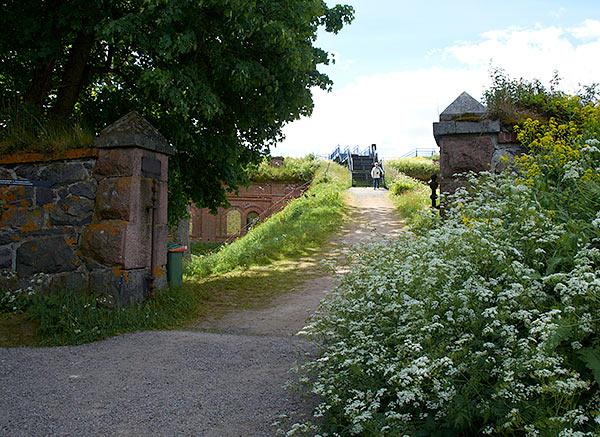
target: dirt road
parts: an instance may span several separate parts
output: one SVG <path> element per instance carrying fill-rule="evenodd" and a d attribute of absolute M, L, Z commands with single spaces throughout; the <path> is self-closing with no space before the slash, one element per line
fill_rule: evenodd
<path fill-rule="evenodd" d="M 93 435 L 156 436 L 169 435 L 220 436 L 276 436 L 277 426 L 272 425 L 284 413 L 292 420 L 311 410 L 311 404 L 298 394 L 282 388 L 290 376 L 289 370 L 301 353 L 311 353 L 313 346 L 293 335 L 303 327 L 309 314 L 316 309 L 325 292 L 335 286 L 335 276 L 325 276 L 309 280 L 292 292 L 278 297 L 269 308 L 233 312 L 218 320 L 197 324 L 192 331 L 146 332 L 125 335 L 94 343 L 75 347 L 0 349 L 0 434 L 9 436 L 52 435 L 88 436 Z M 376 191 L 366 188 L 354 188 L 347 191 L 351 218 L 342 231 L 337 245 L 341 252 L 346 244 L 354 244 L 364 239 L 382 238 L 400 232 L 403 227 L 384 190 Z"/>
<path fill-rule="evenodd" d="M 336 284 L 335 275 L 325 275 L 307 281 L 291 293 L 284 294 L 275 299 L 272 305 L 266 308 L 244 310 L 229 313 L 217 320 L 205 320 L 193 325 L 191 329 L 232 334 L 293 336 L 306 325 L 307 317 L 316 310 L 326 291 L 334 288 Z M 346 200 L 350 210 L 350 219 L 343 227 L 334 245 L 343 253 L 345 247 L 358 243 L 363 240 L 379 239 L 392 236 L 403 230 L 404 225 L 389 199 L 387 190 L 378 190 L 354 187 L 346 191 Z"/>

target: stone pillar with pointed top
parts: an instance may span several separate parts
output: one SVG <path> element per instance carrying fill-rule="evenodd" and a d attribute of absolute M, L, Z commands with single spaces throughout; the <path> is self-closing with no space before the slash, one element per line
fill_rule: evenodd
<path fill-rule="evenodd" d="M 435 139 L 440 149 L 440 188 L 442 192 L 452 193 L 461 185 L 461 181 L 457 174 L 473 171 L 477 172 L 489 170 L 491 161 L 498 143 L 498 135 L 500 131 L 500 121 L 485 119 L 487 112 L 486 107 L 481 104 L 467 93 L 465 91 L 440 114 L 440 121 L 433 124 L 433 131 Z"/>
<path fill-rule="evenodd" d="M 124 304 L 141 301 L 148 293 L 152 284 L 156 290 L 166 286 L 167 204 L 168 156 L 175 154 L 172 145 L 146 120 L 136 112 L 132 112 L 105 128 L 95 140 L 95 145 L 99 150 L 99 157 L 92 171 L 99 182 L 93 221 L 82 237 L 82 251 L 88 260 L 90 271 L 90 289 L 107 291 Z M 154 253 L 151 249 L 154 233 Z M 155 271 L 149 271 L 152 264 Z"/>

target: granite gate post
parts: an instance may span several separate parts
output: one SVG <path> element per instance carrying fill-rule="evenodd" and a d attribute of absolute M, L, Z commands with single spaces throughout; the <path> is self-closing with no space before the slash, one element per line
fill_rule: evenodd
<path fill-rule="evenodd" d="M 487 118 L 487 108 L 464 91 L 463 93 L 440 114 L 440 122 L 433 122 L 433 129 L 434 137 L 440 149 L 440 191 L 451 194 L 464 182 L 458 175 L 465 172 L 498 171 L 502 170 L 513 157 L 526 151 L 516 140 L 516 135 L 504 127 L 499 120 L 494 120 Z"/>
<path fill-rule="evenodd" d="M 152 291 L 166 286 L 168 156 L 174 153 L 173 148 L 161 134 L 136 112 L 131 112 L 103 130 L 94 141 L 94 147 L 49 154 L 23 154 L 0 157 L 0 274 L 0 288 L 32 287 L 41 291 L 64 289 L 80 290 L 87 289 L 102 293 L 125 305 L 140 301 Z"/>

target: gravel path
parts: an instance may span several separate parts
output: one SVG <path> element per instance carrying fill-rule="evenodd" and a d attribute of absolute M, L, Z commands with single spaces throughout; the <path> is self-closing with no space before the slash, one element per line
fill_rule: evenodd
<path fill-rule="evenodd" d="M 333 277 L 310 279 L 295 291 L 279 297 L 270 308 L 235 312 L 209 324 L 195 327 L 213 332 L 193 331 L 140 332 L 76 347 L 0 349 L 0 434 L 10 436 L 78 436 L 101 435 L 146 436 L 276 436 L 277 427 L 272 425 L 283 413 L 293 419 L 310 412 L 313 404 L 298 393 L 282 388 L 292 375 L 289 370 L 303 355 L 315 352 L 310 344 L 293 335 L 303 327 L 308 316 L 317 306 L 325 291 L 336 285 Z M 353 188 L 347 191 L 353 221 L 341 232 L 345 244 L 352 244 L 364 239 L 380 238 L 401 231 L 402 224 L 383 190 Z"/>

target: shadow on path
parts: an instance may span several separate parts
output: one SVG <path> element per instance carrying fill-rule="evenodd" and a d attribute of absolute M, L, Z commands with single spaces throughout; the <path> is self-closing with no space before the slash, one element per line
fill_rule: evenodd
<path fill-rule="evenodd" d="M 290 414 L 292 419 L 312 410 L 312 404 L 296 393 L 282 388 L 290 376 L 289 370 L 298 357 L 297 352 L 313 353 L 312 345 L 294 336 L 304 325 L 309 314 L 315 310 L 325 293 L 337 284 L 334 276 L 310 278 L 290 293 L 278 297 L 269 308 L 233 312 L 210 324 L 195 327 L 222 333 L 180 331 L 135 333 L 76 347 L 0 349 L 0 434 L 8 436 L 37 435 L 66 435 L 75 436 L 108 435 L 146 436 L 182 435 L 210 437 L 233 436 L 276 436 L 276 428 L 271 425 L 283 414 Z M 350 217 L 334 247 L 390 236 L 402 231 L 403 226 L 384 190 L 376 191 L 366 188 L 354 188 L 347 191 Z"/>

